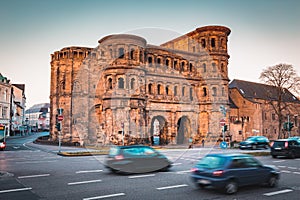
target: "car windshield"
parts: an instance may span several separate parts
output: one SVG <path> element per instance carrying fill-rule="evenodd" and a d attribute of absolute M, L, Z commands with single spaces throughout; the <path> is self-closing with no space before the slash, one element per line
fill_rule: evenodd
<path fill-rule="evenodd" d="M 202 168 L 212 169 L 219 168 L 223 166 L 225 162 L 225 158 L 217 156 L 207 156 L 205 157 L 198 162 L 197 165 L 198 166 Z"/>
<path fill-rule="evenodd" d="M 155 150 L 148 147 L 136 147 L 134 148 L 124 148 L 123 150 L 123 154 L 127 156 L 136 156 L 140 155 L 145 156 L 150 155 L 154 155 L 156 154 Z"/>
<path fill-rule="evenodd" d="M 247 141 L 253 141 L 257 139 L 254 137 L 250 137 L 245 140 Z"/>

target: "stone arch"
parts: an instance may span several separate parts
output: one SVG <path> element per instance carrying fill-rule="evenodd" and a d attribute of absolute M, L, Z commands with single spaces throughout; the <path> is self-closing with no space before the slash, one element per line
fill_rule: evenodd
<path fill-rule="evenodd" d="M 167 121 L 163 116 L 159 115 L 152 118 L 151 123 L 150 133 L 152 145 L 154 144 L 154 136 L 158 136 L 159 138 L 159 144 L 162 145 L 166 145 L 168 142 L 167 138 L 168 134 Z"/>
<path fill-rule="evenodd" d="M 177 144 L 187 144 L 188 142 L 189 136 L 190 138 L 192 134 L 191 131 L 191 123 L 187 116 L 183 116 L 178 120 L 177 125 Z"/>

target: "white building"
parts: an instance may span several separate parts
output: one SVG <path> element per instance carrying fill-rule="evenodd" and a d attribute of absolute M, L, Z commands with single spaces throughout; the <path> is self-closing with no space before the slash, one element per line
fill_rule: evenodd
<path fill-rule="evenodd" d="M 28 124 L 31 127 L 32 131 L 47 131 L 49 130 L 50 120 L 50 104 L 48 103 L 42 103 L 40 104 L 36 104 L 27 110 L 25 112 L 25 120 Z"/>

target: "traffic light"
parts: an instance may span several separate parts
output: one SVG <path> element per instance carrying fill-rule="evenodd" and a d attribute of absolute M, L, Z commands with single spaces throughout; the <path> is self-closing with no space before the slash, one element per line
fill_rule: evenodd
<path fill-rule="evenodd" d="M 291 131 L 294 126 L 293 122 L 285 122 L 283 126 L 284 130 L 289 131 Z"/>
<path fill-rule="evenodd" d="M 61 131 L 61 123 L 59 122 L 57 122 L 55 128 L 56 126 L 57 131 Z"/>
<path fill-rule="evenodd" d="M 225 125 L 222 127 L 222 131 L 225 132 L 228 130 L 228 125 Z"/>

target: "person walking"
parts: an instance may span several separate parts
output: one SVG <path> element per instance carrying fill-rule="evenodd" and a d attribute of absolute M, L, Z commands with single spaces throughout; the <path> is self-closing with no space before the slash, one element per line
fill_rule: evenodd
<path fill-rule="evenodd" d="M 202 142 L 202 147 L 204 147 L 205 141 L 203 137 Z"/>

